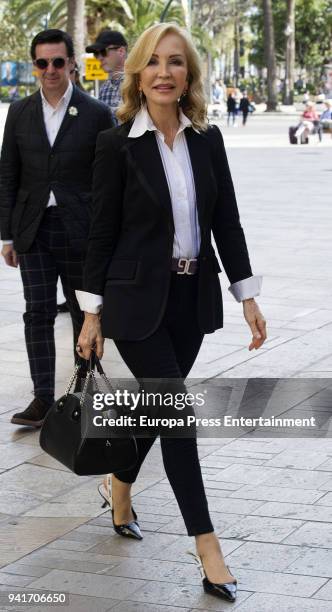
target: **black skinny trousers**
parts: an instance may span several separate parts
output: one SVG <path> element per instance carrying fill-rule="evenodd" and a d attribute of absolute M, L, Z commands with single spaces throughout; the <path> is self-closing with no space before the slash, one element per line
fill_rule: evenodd
<path fill-rule="evenodd" d="M 151 336 L 141 341 L 114 341 L 122 357 L 136 379 L 146 379 L 168 378 L 185 379 L 190 372 L 200 348 L 204 335 L 199 329 L 197 317 L 197 297 L 198 275 L 182 275 L 172 272 L 167 307 L 161 324 Z M 160 441 L 165 470 L 181 511 L 189 537 L 214 531 L 209 513 L 199 461 L 196 437 L 177 438 L 161 436 Z M 136 466 L 130 470 L 118 472 L 114 474 L 119 480 L 129 483 L 135 482 L 141 466 L 156 437 L 137 437 L 138 459 Z"/>

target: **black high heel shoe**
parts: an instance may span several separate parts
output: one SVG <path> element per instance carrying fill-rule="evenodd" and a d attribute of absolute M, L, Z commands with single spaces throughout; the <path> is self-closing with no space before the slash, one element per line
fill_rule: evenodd
<path fill-rule="evenodd" d="M 130 537 L 135 539 L 142 540 L 143 538 L 139 525 L 137 521 L 137 515 L 132 506 L 131 508 L 134 518 L 134 520 L 124 524 L 118 525 L 114 524 L 114 511 L 113 507 L 112 498 L 110 495 L 110 478 L 111 477 L 107 476 L 107 490 L 103 483 L 98 486 L 98 491 L 101 496 L 104 500 L 104 503 L 102 504 L 102 508 L 106 508 L 108 505 L 111 509 L 113 526 L 115 531 L 120 535 L 127 537 Z"/>
<path fill-rule="evenodd" d="M 205 592 L 220 598 L 225 599 L 230 602 L 235 602 L 237 593 L 237 581 L 235 578 L 233 582 L 225 583 L 213 583 L 208 579 L 203 566 L 202 563 L 201 557 L 188 550 L 187 553 L 192 555 L 195 559 L 201 573 L 203 587 Z M 227 568 L 230 572 L 228 565 Z"/>

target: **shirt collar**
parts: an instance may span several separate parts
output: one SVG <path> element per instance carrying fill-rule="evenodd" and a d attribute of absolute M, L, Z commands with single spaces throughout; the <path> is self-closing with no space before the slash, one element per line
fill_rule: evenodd
<path fill-rule="evenodd" d="M 147 109 L 146 105 L 143 105 L 139 112 L 136 115 L 132 126 L 128 135 L 129 137 L 134 138 L 141 136 L 147 131 L 158 131 L 157 127 L 155 126 L 151 117 Z M 180 125 L 177 134 L 183 131 L 186 127 L 191 126 L 195 131 L 199 133 L 199 130 L 193 127 L 191 120 L 184 114 L 181 108 L 179 108 L 179 115 Z"/>
<path fill-rule="evenodd" d="M 65 92 L 62 97 L 59 101 L 56 107 L 52 107 L 47 100 L 42 89 L 42 87 L 40 87 L 40 92 L 43 104 L 50 107 L 55 111 L 59 108 L 61 104 L 66 103 L 64 104 L 68 105 L 72 95 L 73 89 L 73 85 L 71 81 L 69 80 L 68 86 Z"/>

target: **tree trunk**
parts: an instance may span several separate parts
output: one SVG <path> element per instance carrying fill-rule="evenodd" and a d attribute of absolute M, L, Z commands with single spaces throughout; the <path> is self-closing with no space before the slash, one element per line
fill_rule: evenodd
<path fill-rule="evenodd" d="M 81 67 L 82 59 L 82 55 L 84 54 L 85 28 L 85 0 L 67 0 L 67 32 L 73 38 L 76 60 Z"/>
<path fill-rule="evenodd" d="M 267 111 L 276 110 L 277 106 L 277 89 L 276 66 L 275 41 L 274 34 L 274 29 L 272 7 L 272 0 L 263 0 L 264 24 L 264 45 L 265 59 L 267 67 L 267 88 L 268 92 L 267 101 Z"/>
<path fill-rule="evenodd" d="M 291 105 L 294 100 L 294 80 L 295 58 L 295 0 L 287 0 L 287 20 L 285 32 L 286 38 L 286 66 L 285 83 L 283 103 Z"/>

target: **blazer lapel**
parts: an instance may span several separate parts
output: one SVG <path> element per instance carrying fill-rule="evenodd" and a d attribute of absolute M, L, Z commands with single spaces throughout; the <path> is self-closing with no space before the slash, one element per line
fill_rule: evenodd
<path fill-rule="evenodd" d="M 155 135 L 153 131 L 148 131 L 139 138 L 128 138 L 129 144 L 127 150 L 130 163 L 134 166 L 136 173 L 138 179 L 145 190 L 157 205 L 161 206 L 172 216 L 172 207 L 170 194 L 166 177 L 164 170 L 162 161 Z"/>
<path fill-rule="evenodd" d="M 74 84 L 72 95 L 68 104 L 64 117 L 57 134 L 52 148 L 56 147 L 63 137 L 65 133 L 72 123 L 73 121 L 77 121 L 78 114 L 76 116 L 69 113 L 70 106 L 77 108 L 81 101 L 81 95 L 77 87 L 76 88 Z M 78 107 L 77 110 L 79 112 Z"/>
<path fill-rule="evenodd" d="M 212 170 L 212 163 L 210 153 L 210 148 L 206 139 L 202 133 L 197 133 L 193 128 L 189 127 L 185 129 L 185 134 L 189 151 L 195 185 L 197 207 L 199 220 L 201 228 L 203 227 L 206 210 L 208 202 L 213 201 L 215 182 Z"/>
<path fill-rule="evenodd" d="M 39 90 L 34 95 L 35 108 L 36 118 L 36 125 L 38 126 L 42 139 L 44 145 L 48 150 L 52 148 L 51 147 L 47 134 L 44 120 L 42 104 L 42 100 L 41 95 Z"/>

